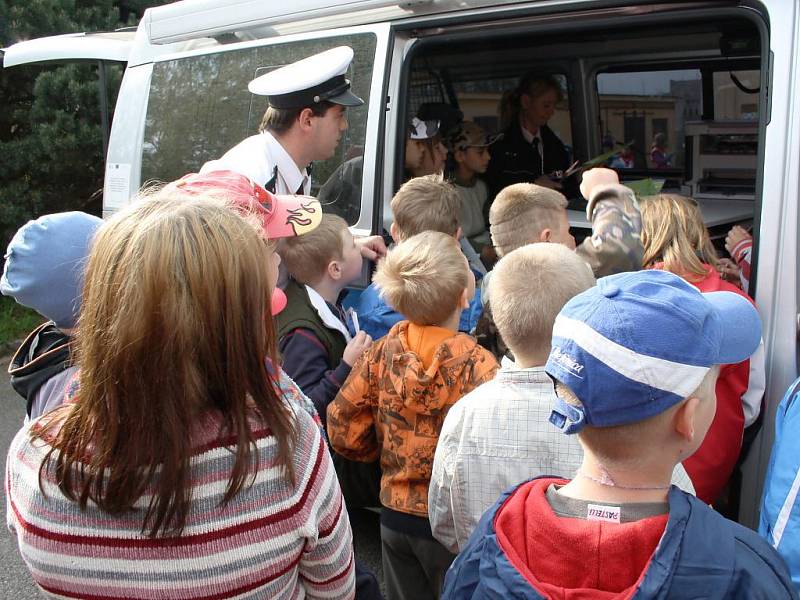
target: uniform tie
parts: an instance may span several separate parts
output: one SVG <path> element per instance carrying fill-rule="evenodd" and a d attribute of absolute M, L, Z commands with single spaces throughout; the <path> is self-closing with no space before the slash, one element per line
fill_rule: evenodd
<path fill-rule="evenodd" d="M 540 149 L 541 147 L 540 145 L 541 141 L 539 137 L 535 136 L 532 140 L 531 145 L 534 153 L 535 163 L 540 166 L 540 174 L 544 174 L 544 166 L 543 157 Z"/>

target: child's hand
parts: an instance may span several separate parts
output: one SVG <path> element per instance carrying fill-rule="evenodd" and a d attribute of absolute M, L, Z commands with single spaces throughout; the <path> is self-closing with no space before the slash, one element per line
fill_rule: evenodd
<path fill-rule="evenodd" d="M 387 250 L 386 245 L 383 239 L 380 235 L 365 237 L 355 238 L 355 243 L 359 248 L 363 258 L 373 261 L 375 261 L 386 256 Z"/>
<path fill-rule="evenodd" d="M 725 237 L 725 247 L 728 252 L 732 254 L 732 252 L 736 245 L 742 241 L 748 239 L 752 240 L 752 236 L 745 229 L 738 225 L 734 225 Z"/>
<path fill-rule="evenodd" d="M 742 283 L 740 277 L 740 269 L 738 265 L 728 258 L 723 258 L 719 260 L 717 268 L 722 279 L 742 289 Z"/>
<path fill-rule="evenodd" d="M 348 366 L 352 367 L 360 356 L 369 348 L 372 342 L 372 338 L 363 331 L 359 331 L 351 340 L 346 347 L 343 354 L 343 360 Z"/>
<path fill-rule="evenodd" d="M 619 184 L 619 179 L 616 171 L 606 168 L 601 167 L 589 169 L 583 173 L 580 188 L 581 193 L 586 200 L 589 200 L 593 189 L 600 185 Z"/>

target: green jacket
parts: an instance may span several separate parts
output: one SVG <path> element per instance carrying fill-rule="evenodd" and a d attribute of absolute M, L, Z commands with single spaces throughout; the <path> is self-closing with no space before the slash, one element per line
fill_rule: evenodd
<path fill-rule="evenodd" d="M 311 302 L 305 287 L 291 278 L 284 291 L 288 300 L 286 308 L 278 314 L 276 319 L 278 328 L 278 338 L 280 339 L 294 330 L 300 328 L 307 329 L 313 332 L 326 349 L 329 369 L 334 369 L 341 361 L 347 342 L 343 334 L 339 331 L 328 327 L 324 324 L 317 311 Z"/>

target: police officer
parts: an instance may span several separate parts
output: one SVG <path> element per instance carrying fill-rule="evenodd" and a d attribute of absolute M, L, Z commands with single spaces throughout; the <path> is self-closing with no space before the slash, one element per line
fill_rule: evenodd
<path fill-rule="evenodd" d="M 259 133 L 244 140 L 224 154 L 220 159 L 207 162 L 199 173 L 206 174 L 213 171 L 228 170 L 243 174 L 272 193 L 309 195 L 311 190 L 310 164 L 315 160 L 327 160 L 333 156 L 343 133 L 347 129 L 346 108 L 363 105 L 364 101 L 350 91 L 350 81 L 344 76 L 354 56 L 352 47 L 340 46 L 306 58 L 263 75 L 251 81 L 248 86 L 251 93 L 268 97 L 269 106 L 263 117 Z M 375 260 L 386 254 L 386 247 L 380 235 L 356 239 L 364 258 Z"/>
<path fill-rule="evenodd" d="M 345 113 L 347 107 L 363 105 L 363 100 L 350 91 L 350 81 L 345 78 L 345 73 L 353 58 L 353 50 L 345 45 L 309 57 L 270 72 L 251 81 L 248 86 L 250 93 L 267 96 L 269 106 L 263 117 L 259 133 L 244 140 L 224 154 L 220 159 L 208 162 L 201 168 L 201 173 L 222 170 L 231 170 L 242 174 L 276 194 L 309 194 L 311 189 L 310 164 L 316 160 L 327 160 L 333 156 L 343 133 L 348 125 Z"/>

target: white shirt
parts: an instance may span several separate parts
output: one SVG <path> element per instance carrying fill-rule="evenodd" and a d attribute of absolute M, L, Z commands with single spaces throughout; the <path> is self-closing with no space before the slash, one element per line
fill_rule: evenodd
<path fill-rule="evenodd" d="M 576 436 L 564 434 L 548 421 L 554 401 L 553 385 L 543 367 L 521 369 L 505 357 L 495 379 L 480 386 L 455 403 L 446 416 L 436 448 L 429 491 L 429 515 L 433 536 L 452 552 L 459 552 L 465 545 L 483 513 L 492 506 L 503 491 L 532 477 L 548 475 L 572 478 L 582 463 L 583 453 Z M 672 483 L 694 495 L 694 488 L 683 466 L 678 463 L 673 474 Z"/>
<path fill-rule="evenodd" d="M 217 170 L 230 170 L 246 176 L 263 187 L 272 179 L 276 165 L 277 175 L 274 192 L 277 194 L 290 195 L 296 194 L 302 183 L 304 195 L 310 195 L 311 179 L 305 168 L 301 171 L 292 158 L 275 137 L 270 132 L 263 132 L 247 138 L 226 152 L 221 158 L 205 163 L 199 172 L 202 174 Z"/>

